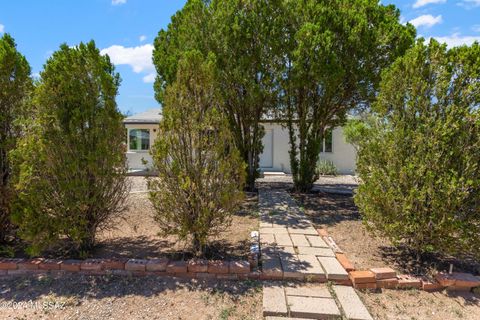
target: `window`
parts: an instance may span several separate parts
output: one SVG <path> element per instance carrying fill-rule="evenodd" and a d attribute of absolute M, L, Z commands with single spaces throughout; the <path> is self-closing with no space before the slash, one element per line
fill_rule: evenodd
<path fill-rule="evenodd" d="M 149 150 L 150 146 L 150 131 L 147 129 L 130 129 L 129 132 L 129 150 L 134 151 L 144 151 Z"/>
<path fill-rule="evenodd" d="M 326 152 L 331 153 L 333 150 L 333 130 L 331 129 L 327 129 L 326 128 L 324 138 L 323 136 L 322 141 L 320 147 L 320 152 Z"/>

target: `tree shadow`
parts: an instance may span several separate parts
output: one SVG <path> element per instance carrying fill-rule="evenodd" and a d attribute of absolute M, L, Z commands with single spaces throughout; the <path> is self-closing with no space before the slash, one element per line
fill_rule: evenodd
<path fill-rule="evenodd" d="M 201 290 L 210 293 L 227 293 L 233 297 L 255 293 L 261 287 L 258 281 L 226 281 L 183 279 L 179 278 L 155 276 L 139 276 L 135 277 L 108 275 L 104 276 L 98 276 L 74 274 L 55 275 L 34 275 L 26 277 L 18 277 L 5 279 L 0 286 L 0 299 L 4 301 L 24 302 L 41 298 L 52 294 L 59 298 L 73 298 L 77 300 L 98 299 L 113 297 L 135 296 L 150 297 L 158 296 L 164 292 L 185 289 L 190 291 Z"/>
<path fill-rule="evenodd" d="M 354 203 L 353 198 L 351 195 L 334 194 L 321 192 L 313 192 L 308 194 L 302 194 L 292 193 L 292 195 L 305 209 L 306 215 L 312 220 L 314 224 L 318 224 L 332 226 L 343 221 L 362 221 L 361 216 L 357 208 Z"/>

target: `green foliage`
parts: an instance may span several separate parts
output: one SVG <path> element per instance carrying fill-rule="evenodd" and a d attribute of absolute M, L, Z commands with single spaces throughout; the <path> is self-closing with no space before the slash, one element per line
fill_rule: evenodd
<path fill-rule="evenodd" d="M 34 95 L 34 107 L 29 113 L 30 117 L 26 121 L 26 129 L 13 156 L 20 169 L 20 174 L 16 187 L 19 197 L 13 217 L 15 222 L 19 227 L 19 234 L 30 244 L 28 253 L 35 255 L 46 249 L 55 249 L 59 244 L 77 254 L 83 255 L 95 245 L 95 236 L 98 230 L 107 226 L 112 216 L 122 212 L 124 200 L 128 192 L 125 161 L 124 130 L 122 118 L 115 101 L 120 79 L 108 57 L 101 56 L 93 41 L 75 47 L 61 46 L 46 63 Z"/>
<path fill-rule="evenodd" d="M 347 120 L 346 124 L 343 127 L 343 132 L 346 142 L 352 145 L 357 149 L 361 141 L 366 139 L 370 133 L 372 117 L 367 118 L 369 119 L 353 119 Z"/>
<path fill-rule="evenodd" d="M 203 254 L 209 236 L 216 234 L 230 223 L 230 214 L 239 207 L 243 194 L 240 190 L 243 186 L 245 169 L 228 126 L 228 122 L 221 111 L 223 102 L 218 88 L 214 56 L 209 54 L 206 60 L 198 50 L 185 52 L 179 63 L 175 81 L 166 88 L 161 122 L 158 137 L 155 142 L 152 152 L 154 168 L 159 177 L 149 179 L 150 199 L 156 211 L 156 220 L 159 224 L 162 233 L 166 235 L 176 235 L 181 241 L 191 240 L 196 254 Z"/>
<path fill-rule="evenodd" d="M 247 166 L 247 188 L 253 191 L 255 179 L 258 175 L 259 157 L 263 149 L 261 141 L 264 134 L 263 128 L 260 124 L 261 117 L 276 105 L 276 73 L 279 69 L 283 34 L 282 28 L 280 24 L 282 1 L 278 0 L 271 1 L 259 0 L 246 1 L 242 0 L 217 0 L 211 1 L 189 0 L 183 9 L 172 17 L 172 21 L 167 30 L 161 30 L 155 40 L 154 61 L 158 75 L 155 85 L 156 99 L 163 104 L 166 88 L 175 81 L 179 59 L 183 53 L 192 49 L 198 50 L 205 56 L 212 52 L 217 57 L 215 66 L 219 79 L 218 84 L 224 100 L 221 111 L 225 114 L 234 137 L 235 145 Z"/>
<path fill-rule="evenodd" d="M 367 138 L 360 140 L 357 169 L 362 182 L 355 197 L 355 201 L 369 226 L 397 243 L 405 243 L 418 252 L 437 251 L 446 254 L 463 254 L 468 252 L 480 257 L 478 246 L 480 234 L 480 115 L 478 107 L 480 103 L 480 45 L 464 46 L 449 50 L 432 39 L 427 46 L 421 41 L 393 64 L 384 74 L 378 99 L 372 108 L 379 120 L 373 125 Z"/>
<path fill-rule="evenodd" d="M 291 148 L 290 159 L 295 188 L 299 191 L 309 191 L 317 177 L 315 168 L 319 157 L 322 137 L 328 127 L 332 128 L 344 124 L 347 112 L 353 108 L 370 103 L 375 97 L 382 68 L 387 67 L 413 43 L 415 31 L 412 25 L 403 26 L 399 21 L 400 13 L 394 6 L 382 6 L 375 0 L 342 0 L 328 1 L 306 0 L 304 1 L 286 1 L 285 16 L 285 51 L 281 84 L 284 90 L 284 98 L 283 109 L 289 131 Z"/>
<path fill-rule="evenodd" d="M 6 240 L 6 237 L 11 228 L 10 217 L 11 203 L 14 196 L 12 188 L 12 182 L 15 178 L 13 175 L 15 174 L 9 156 L 10 152 L 15 148 L 18 138 L 21 133 L 21 129 L 19 121 L 25 110 L 32 87 L 32 81 L 30 77 L 30 67 L 25 57 L 17 51 L 14 39 L 8 34 L 4 34 L 0 39 L 0 244 Z"/>
<path fill-rule="evenodd" d="M 320 158 L 318 162 L 317 163 L 316 172 L 317 170 L 317 175 L 321 176 L 324 175 L 331 175 L 335 176 L 339 173 L 336 167 L 332 161 Z"/>

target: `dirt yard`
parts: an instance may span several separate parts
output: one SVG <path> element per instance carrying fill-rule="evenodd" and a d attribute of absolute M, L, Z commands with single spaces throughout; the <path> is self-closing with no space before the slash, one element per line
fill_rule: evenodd
<path fill-rule="evenodd" d="M 317 227 L 325 228 L 358 269 L 389 266 L 400 272 L 417 273 L 433 272 L 433 270 L 447 270 L 449 262 L 455 263 L 455 270 L 479 273 L 478 263 L 469 261 L 469 264 L 463 264 L 454 259 L 436 258 L 432 257 L 427 263 L 418 264 L 414 263 L 409 253 L 392 246 L 387 239 L 372 236 L 366 229 L 361 220 L 360 216 L 351 196 L 328 194 L 319 192 L 301 196 L 293 194 L 297 200 L 304 208 Z M 375 319 L 436 319 L 480 319 L 480 295 L 469 293 L 449 293 L 445 292 L 431 293 L 415 290 L 383 290 L 379 292 L 358 292 Z"/>
<path fill-rule="evenodd" d="M 120 320 L 143 319 L 262 319 L 262 292 L 260 283 L 249 281 L 200 282 L 193 280 L 185 280 L 170 278 L 146 277 L 133 278 L 109 276 L 97 277 L 91 276 L 65 275 L 58 278 L 49 276 L 8 279 L 0 282 L 0 319 L 116 319 Z"/>
<path fill-rule="evenodd" d="M 115 228 L 101 232 L 98 237 L 98 245 L 93 257 L 113 257 L 154 258 L 167 255 L 178 259 L 190 257 L 188 244 L 178 242 L 175 236 L 160 236 L 158 224 L 154 220 L 154 211 L 146 193 L 146 185 L 143 177 L 131 177 L 132 187 L 128 200 L 128 209 L 122 216 L 115 219 L 112 224 Z M 258 229 L 258 221 L 257 196 L 246 196 L 241 210 L 232 216 L 231 225 L 222 232 L 211 239 L 211 244 L 207 258 L 217 258 L 240 259 L 245 257 L 248 253 L 249 248 L 250 232 Z"/>

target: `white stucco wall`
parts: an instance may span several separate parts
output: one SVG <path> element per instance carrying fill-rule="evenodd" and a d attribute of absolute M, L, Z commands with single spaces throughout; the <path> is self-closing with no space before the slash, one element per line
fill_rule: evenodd
<path fill-rule="evenodd" d="M 263 140 L 265 146 L 264 151 L 260 158 L 261 169 L 265 171 L 279 171 L 291 174 L 289 152 L 290 147 L 289 143 L 288 130 L 277 123 L 262 123 L 267 133 Z M 354 147 L 346 142 L 344 137 L 342 128 L 335 128 L 333 131 L 333 144 L 331 153 L 323 152 L 319 157 L 332 161 L 337 168 L 340 174 L 352 174 L 355 172 L 356 154 Z M 139 170 L 146 169 L 141 160 L 143 159 L 147 161 L 151 166 L 152 158 L 149 151 L 132 151 L 128 150 L 127 155 L 128 167 L 132 170 Z M 158 131 L 158 125 L 154 124 L 125 124 L 126 129 L 146 129 L 150 130 L 150 146 L 152 146 L 154 139 L 156 139 Z"/>
<path fill-rule="evenodd" d="M 152 162 L 152 158 L 149 151 L 137 151 L 139 150 L 132 151 L 128 149 L 126 153 L 128 166 L 129 170 L 143 170 L 146 166 L 142 163 L 142 159 L 147 160 L 147 167 L 150 167 Z M 158 125 L 154 124 L 126 124 L 125 126 L 127 130 L 132 129 L 146 129 L 150 130 L 150 148 L 157 136 L 158 130 Z M 130 146 L 127 140 L 127 148 Z"/>
<path fill-rule="evenodd" d="M 287 173 L 291 173 L 289 154 L 290 145 L 289 144 L 288 130 L 279 124 L 273 123 L 262 123 L 267 133 L 267 134 L 264 138 L 264 144 L 268 143 L 272 140 L 268 132 L 272 131 L 273 139 L 273 151 L 268 148 L 264 148 L 264 152 L 272 152 L 273 156 L 273 167 L 262 167 L 262 164 L 269 163 L 269 155 L 262 154 L 260 158 L 261 169 L 265 171 L 279 171 Z M 322 152 L 319 157 L 332 161 L 337 168 L 340 174 L 352 174 L 355 172 L 356 158 L 356 152 L 353 146 L 347 143 L 343 135 L 343 128 L 335 128 L 332 135 L 333 141 L 332 152 Z"/>

